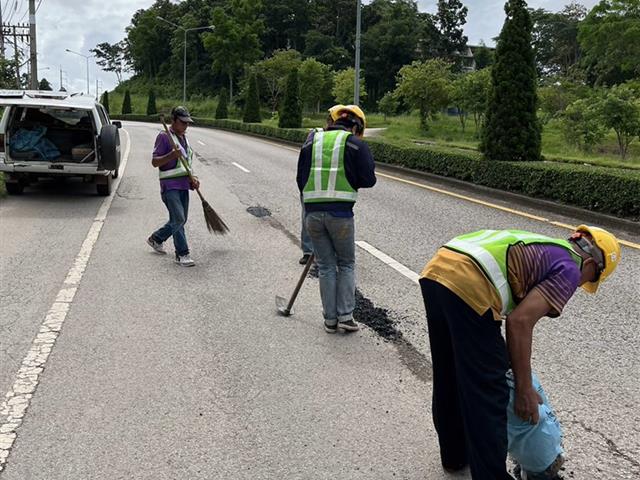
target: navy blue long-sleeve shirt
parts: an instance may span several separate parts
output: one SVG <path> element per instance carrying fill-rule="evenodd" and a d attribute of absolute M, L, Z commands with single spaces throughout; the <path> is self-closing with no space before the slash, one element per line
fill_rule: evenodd
<path fill-rule="evenodd" d="M 352 134 L 347 139 L 344 154 L 344 165 L 346 177 L 349 183 L 356 191 L 360 188 L 369 188 L 375 185 L 376 181 L 374 160 L 368 145 L 358 137 Z M 300 151 L 297 169 L 297 184 L 301 194 L 309 178 L 312 163 L 313 143 L 315 132 L 311 132 Z M 326 211 L 335 213 L 341 216 L 346 215 L 352 216 L 354 202 L 328 202 L 324 203 L 305 203 L 305 212 L 318 211 Z M 328 128 L 327 130 L 349 130 L 337 125 Z"/>

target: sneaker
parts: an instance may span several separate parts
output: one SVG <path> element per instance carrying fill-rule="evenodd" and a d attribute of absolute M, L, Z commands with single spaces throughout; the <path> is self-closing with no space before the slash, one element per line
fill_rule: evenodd
<path fill-rule="evenodd" d="M 337 325 L 336 324 L 332 325 L 329 325 L 325 319 L 324 324 L 324 328 L 327 333 L 336 333 L 337 329 Z"/>
<path fill-rule="evenodd" d="M 163 244 L 155 241 L 152 237 L 149 237 L 146 242 L 156 253 L 161 254 L 165 254 L 167 253 L 164 248 Z"/>
<path fill-rule="evenodd" d="M 187 255 L 178 256 L 178 254 L 175 259 L 175 262 L 181 266 L 186 267 L 190 267 L 195 266 L 195 263 L 191 258 L 189 254 L 185 254 Z"/>
<path fill-rule="evenodd" d="M 359 329 L 359 327 L 357 323 L 352 319 L 350 319 L 350 320 L 338 322 L 338 328 L 342 329 L 348 332 L 352 332 L 360 330 Z"/>
<path fill-rule="evenodd" d="M 306 264 L 308 260 L 311 255 L 312 254 L 306 253 L 305 252 L 301 258 L 300 257 L 299 264 L 303 265 L 307 265 Z"/>

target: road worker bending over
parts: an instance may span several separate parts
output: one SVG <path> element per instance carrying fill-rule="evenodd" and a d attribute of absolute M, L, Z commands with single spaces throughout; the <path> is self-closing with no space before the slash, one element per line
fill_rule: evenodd
<path fill-rule="evenodd" d="M 442 465 L 448 471 L 458 471 L 469 464 L 473 480 L 493 480 L 512 479 L 506 469 L 507 445 L 507 405 L 509 401 L 509 389 L 505 375 L 508 369 L 512 368 L 515 386 L 514 410 L 519 417 L 534 424 L 538 422 L 538 407 L 541 399 L 532 384 L 531 360 L 532 334 L 536 322 L 544 316 L 557 317 L 579 286 L 594 294 L 601 283 L 612 274 L 620 260 L 620 246 L 615 237 L 603 229 L 581 225 L 567 241 L 518 230 L 484 230 L 456 237 L 440 248 L 422 272 L 420 283 L 425 304 L 433 368 L 433 388 L 432 411 L 439 442 Z M 506 326 L 506 344 L 501 332 L 502 319 Z"/>

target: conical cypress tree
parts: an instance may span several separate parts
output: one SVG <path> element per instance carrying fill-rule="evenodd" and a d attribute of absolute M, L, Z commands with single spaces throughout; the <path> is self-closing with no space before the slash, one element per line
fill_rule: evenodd
<path fill-rule="evenodd" d="M 129 90 L 126 90 L 125 93 L 122 108 L 122 114 L 128 114 L 132 113 L 131 99 Z"/>
<path fill-rule="evenodd" d="M 295 69 L 288 74 L 287 78 L 284 101 L 279 118 L 279 127 L 284 128 L 300 128 L 302 124 L 302 103 L 300 99 L 299 83 L 298 78 L 298 71 Z"/>
<path fill-rule="evenodd" d="M 217 109 L 216 108 L 215 117 L 217 119 L 224 119 L 228 118 L 228 105 L 229 99 L 227 89 L 222 87 L 219 93 Z"/>
<path fill-rule="evenodd" d="M 249 79 L 249 85 L 245 105 L 243 118 L 243 122 L 248 123 L 260 123 L 261 121 L 257 79 L 255 74 L 251 72 Z"/>
<path fill-rule="evenodd" d="M 492 86 L 489 96 L 486 120 L 482 136 L 481 149 L 488 159 L 510 161 L 535 161 L 540 159 L 541 149 L 541 127 L 536 116 L 537 104 L 535 58 L 531 43 L 532 23 L 525 0 L 508 0 L 505 6 L 506 19 L 498 40 L 492 72 Z"/>
<path fill-rule="evenodd" d="M 156 100 L 155 93 L 153 89 L 150 89 L 148 99 L 147 112 L 146 110 L 147 115 L 153 115 L 157 114 Z"/>
<path fill-rule="evenodd" d="M 104 91 L 104 94 L 103 92 L 100 104 L 101 103 L 105 109 L 107 113 L 110 113 L 109 108 L 109 100 L 108 91 Z"/>

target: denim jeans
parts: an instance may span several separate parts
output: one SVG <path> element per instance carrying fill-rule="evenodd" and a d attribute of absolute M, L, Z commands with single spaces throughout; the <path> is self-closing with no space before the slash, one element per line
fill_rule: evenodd
<path fill-rule="evenodd" d="M 320 291 L 323 308 L 323 315 L 328 325 L 334 325 L 339 321 L 347 321 L 353 318 L 353 311 L 355 307 L 355 257 L 354 218 L 337 217 L 328 212 L 309 212 L 306 216 L 306 227 L 312 242 L 318 267 Z"/>
<path fill-rule="evenodd" d="M 157 242 L 162 243 L 172 236 L 175 248 L 176 255 L 181 256 L 189 254 L 189 250 L 186 238 L 184 227 L 188 217 L 189 197 L 189 190 L 167 190 L 161 194 L 162 201 L 164 202 L 169 212 L 169 221 L 162 227 L 152 234 L 152 238 Z"/>
<path fill-rule="evenodd" d="M 303 254 L 310 254 L 313 252 L 313 248 L 312 243 L 306 228 L 305 221 L 305 210 L 302 196 L 300 196 L 301 208 L 301 247 Z"/>

